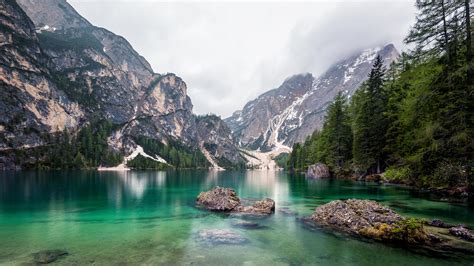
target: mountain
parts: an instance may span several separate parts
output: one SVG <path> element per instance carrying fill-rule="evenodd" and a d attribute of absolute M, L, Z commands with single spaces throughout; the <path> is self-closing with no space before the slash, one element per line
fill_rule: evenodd
<path fill-rule="evenodd" d="M 84 110 L 75 102 L 70 100 L 64 91 L 60 90 L 54 81 L 53 75 L 47 66 L 50 59 L 43 53 L 36 35 L 34 26 L 20 7 L 13 1 L 2 0 L 0 12 L 0 84 L 2 88 L 0 92 L 0 146 L 1 150 L 12 148 L 27 148 L 36 146 L 44 143 L 40 135 L 41 132 L 53 132 L 66 127 L 78 127 L 84 116 Z"/>
<path fill-rule="evenodd" d="M 138 147 L 136 139 L 148 139 L 157 141 L 165 145 L 173 145 L 177 143 L 191 154 L 197 150 L 205 153 L 206 141 L 211 137 L 197 134 L 217 134 L 223 132 L 220 128 L 207 131 L 198 131 L 197 120 L 192 111 L 193 105 L 187 94 L 187 87 L 184 81 L 174 74 L 156 74 L 148 62 L 134 50 L 127 40 L 105 29 L 94 26 L 81 16 L 64 0 L 17 0 L 0 0 L 0 47 L 1 51 L 0 66 L 0 83 L 8 89 L 0 91 L 0 110 L 7 115 L 0 118 L 0 158 L 0 166 L 7 167 L 17 164 L 11 151 L 20 150 L 28 150 L 47 145 L 51 135 L 64 130 L 77 134 L 85 125 L 90 125 L 99 120 L 105 120 L 113 124 L 113 129 L 107 138 L 108 148 L 123 155 L 131 154 Z M 233 142 L 220 143 L 213 140 L 212 144 L 227 152 L 217 153 L 215 160 L 242 160 Z M 219 122 L 208 126 L 219 126 Z"/>
<path fill-rule="evenodd" d="M 240 162 L 242 165 L 243 160 L 234 142 L 230 128 L 227 125 L 220 117 L 213 115 L 196 116 L 197 131 L 199 138 L 199 143 L 203 148 L 205 155 L 209 154 L 211 157 L 209 160 L 213 166 L 227 167 L 231 167 L 235 164 Z"/>
<path fill-rule="evenodd" d="M 294 143 L 303 141 L 317 129 L 321 129 L 323 124 L 327 106 L 340 91 L 349 98 L 355 92 L 366 78 L 377 55 L 381 55 L 386 65 L 394 61 L 399 55 L 395 47 L 390 44 L 380 48 L 368 49 L 355 53 L 351 56 L 335 64 L 319 77 L 315 78 L 310 74 L 303 74 L 295 75 L 285 80 L 282 85 L 261 95 L 246 104 L 242 110 L 236 111 L 231 117 L 224 119 L 233 132 L 233 136 L 242 147 L 257 150 L 267 151 L 275 149 L 291 147 Z"/>

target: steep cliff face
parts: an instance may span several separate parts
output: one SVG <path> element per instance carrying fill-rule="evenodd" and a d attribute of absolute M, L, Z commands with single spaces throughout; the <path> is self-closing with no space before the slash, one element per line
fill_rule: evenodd
<path fill-rule="evenodd" d="M 47 66 L 50 60 L 41 51 L 33 24 L 15 1 L 0 0 L 0 48 L 0 101 L 0 150 L 8 150 L 16 148 L 29 148 L 45 144 L 42 133 L 50 134 L 62 129 L 77 127 L 84 116 L 83 110 L 77 103 L 70 101 L 63 91 L 59 90 L 53 80 L 52 75 Z"/>
<path fill-rule="evenodd" d="M 48 134 L 68 128 L 70 132 L 77 132 L 84 126 L 97 119 L 111 121 L 117 129 L 108 138 L 109 148 L 125 155 L 131 153 L 136 147 L 135 140 L 140 137 L 159 141 L 166 145 L 172 143 L 186 146 L 187 150 L 199 150 L 199 140 L 197 132 L 196 120 L 192 112 L 192 103 L 188 96 L 185 81 L 173 74 L 162 75 L 154 73 L 149 63 L 133 49 L 125 39 L 106 30 L 92 25 L 78 14 L 65 0 L 18 0 L 18 4 L 14 1 L 0 0 L 0 64 L 0 82 L 6 89 L 1 91 L 0 112 L 7 114 L 0 117 L 0 148 L 13 150 L 28 147 L 47 144 Z M 11 164 L 11 154 L 0 156 L 0 165 Z M 234 157 L 238 156 L 238 151 L 227 142 L 218 147 L 232 147 L 225 154 L 233 153 Z M 222 132 L 218 129 L 214 132 Z"/>
<path fill-rule="evenodd" d="M 225 120 L 229 125 L 233 132 L 234 137 L 241 146 L 253 149 L 269 150 L 292 145 L 297 142 L 301 142 L 315 130 L 321 128 L 324 122 L 326 108 L 336 95 L 341 92 L 349 98 L 365 80 L 377 55 L 381 55 L 387 65 L 397 59 L 398 53 L 394 46 L 390 44 L 382 48 L 367 49 L 337 63 L 318 78 L 314 78 L 310 75 L 297 75 L 285 81 L 280 88 L 265 93 L 254 100 L 245 105 L 242 111 L 238 111 Z M 288 90 L 280 89 L 288 86 L 289 82 L 294 85 L 294 80 L 299 86 L 289 86 L 291 88 L 297 88 L 293 94 L 289 94 Z"/>
<path fill-rule="evenodd" d="M 235 112 L 230 118 L 225 119 L 225 121 L 233 131 L 234 138 L 236 138 L 241 146 L 254 149 L 271 147 L 274 143 L 275 136 L 272 136 L 272 129 L 280 125 L 276 124 L 275 118 L 284 114 L 285 110 L 289 108 L 311 88 L 314 79 L 311 74 L 302 74 L 293 76 L 284 81 L 280 87 L 269 91 L 263 94 L 256 99 L 248 103 L 244 106 L 243 110 Z"/>
<path fill-rule="evenodd" d="M 35 24 L 39 41 L 44 52 L 51 60 L 50 68 L 55 71 L 55 79 L 58 84 L 71 99 L 82 105 L 88 114 L 97 113 L 111 120 L 115 123 L 124 123 L 134 114 L 135 104 L 143 97 L 153 78 L 154 73 L 150 66 L 131 46 L 125 39 L 104 29 L 93 26 L 83 18 L 64 0 L 45 1 L 41 0 L 19 0 L 18 2 Z"/>
<path fill-rule="evenodd" d="M 213 115 L 206 115 L 204 116 L 198 116 L 196 119 L 198 137 L 201 148 L 208 152 L 219 166 L 224 167 L 238 163 L 244 163 L 244 158 L 240 155 L 238 150 L 234 143 L 231 130 L 224 121 L 217 116 Z"/>
<path fill-rule="evenodd" d="M 169 74 L 163 75 L 155 74 L 151 84 L 142 98 L 137 101 L 132 115 L 119 130 L 114 133 L 109 140 L 112 148 L 130 150 L 124 143 L 130 143 L 134 137 L 141 136 L 153 139 L 157 139 L 167 144 L 168 140 L 178 140 L 194 148 L 198 148 L 196 125 L 195 118 L 192 112 L 192 104 L 190 99 L 187 95 L 187 88 L 185 82 L 180 78 L 173 74 Z"/>

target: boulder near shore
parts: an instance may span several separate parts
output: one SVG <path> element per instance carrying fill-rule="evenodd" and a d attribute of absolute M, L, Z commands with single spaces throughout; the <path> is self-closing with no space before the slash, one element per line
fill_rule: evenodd
<path fill-rule="evenodd" d="M 312 215 L 302 219 L 303 223 L 331 230 L 350 234 L 351 235 L 397 245 L 414 250 L 421 250 L 433 252 L 440 256 L 455 256 L 454 253 L 469 254 L 474 257 L 474 244 L 472 241 L 474 235 L 469 229 L 463 226 L 450 227 L 442 221 L 430 222 L 414 218 L 404 217 L 389 208 L 371 200 L 348 199 L 346 200 L 336 200 L 317 207 Z"/>
<path fill-rule="evenodd" d="M 225 188 L 217 186 L 209 191 L 199 193 L 196 202 L 196 206 L 212 211 L 225 212 L 229 212 L 245 214 L 268 215 L 274 213 L 275 209 L 275 202 L 271 199 L 267 198 L 256 202 L 250 206 L 243 206 L 240 199 L 232 188 Z"/>
<path fill-rule="evenodd" d="M 317 164 L 310 165 L 307 170 L 306 176 L 309 178 L 315 179 L 319 179 L 330 178 L 330 172 L 328 166 L 324 164 L 320 163 L 315 163 Z"/>
<path fill-rule="evenodd" d="M 63 250 L 59 250 L 55 249 L 56 250 L 45 250 L 37 252 L 32 254 L 34 263 L 37 264 L 47 264 L 52 263 L 65 256 L 69 255 L 68 251 Z"/>

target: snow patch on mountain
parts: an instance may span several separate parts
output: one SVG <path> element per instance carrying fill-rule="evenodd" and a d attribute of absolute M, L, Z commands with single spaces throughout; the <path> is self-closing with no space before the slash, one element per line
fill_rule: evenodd
<path fill-rule="evenodd" d="M 233 135 L 241 147 L 258 150 L 267 151 L 281 147 L 288 148 L 297 142 L 301 142 L 316 130 L 322 128 L 327 108 L 336 95 L 341 91 L 349 100 L 353 94 L 366 79 L 377 55 L 381 55 L 387 65 L 396 60 L 399 54 L 391 43 L 382 48 L 378 47 L 362 50 L 336 63 L 320 76 L 316 78 L 309 74 L 311 78 L 310 83 L 300 75 L 288 77 L 282 85 L 263 94 L 246 104 L 242 110 L 234 112 L 232 116 L 225 120 L 233 131 Z"/>
<path fill-rule="evenodd" d="M 136 149 L 128 156 L 124 158 L 125 162 L 125 163 L 132 160 L 138 156 L 139 155 L 144 156 L 142 157 L 148 158 L 157 162 L 158 162 L 166 164 L 168 162 L 158 155 L 152 156 L 145 153 L 143 147 L 142 147 L 139 145 L 137 145 Z"/>
<path fill-rule="evenodd" d="M 139 144 L 135 149 L 130 155 L 125 157 L 123 162 L 120 164 L 114 167 L 100 167 L 99 166 L 98 171 L 126 171 L 131 169 L 127 167 L 127 162 L 132 160 L 136 158 L 139 155 L 144 156 L 142 157 L 148 158 L 154 161 L 159 162 L 164 164 L 168 164 L 167 161 L 158 155 L 152 156 L 146 153 L 145 152 L 143 148 Z"/>
<path fill-rule="evenodd" d="M 268 146 L 273 147 L 277 149 L 282 148 L 291 150 L 291 148 L 283 144 L 285 140 L 279 141 L 280 131 L 284 122 L 290 120 L 298 118 L 298 125 L 291 125 L 292 129 L 301 126 L 303 119 L 302 113 L 299 113 L 299 108 L 304 101 L 312 94 L 314 93 L 314 90 L 310 90 L 302 96 L 298 98 L 288 107 L 280 114 L 274 117 L 270 122 L 269 126 L 266 131 L 264 135 L 269 137 L 266 141 Z"/>

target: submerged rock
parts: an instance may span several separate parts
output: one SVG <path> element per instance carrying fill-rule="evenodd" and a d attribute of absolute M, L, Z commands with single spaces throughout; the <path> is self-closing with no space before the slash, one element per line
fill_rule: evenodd
<path fill-rule="evenodd" d="M 203 207 L 208 210 L 217 211 L 231 211 L 240 204 L 240 200 L 237 196 L 235 192 L 232 188 L 223 188 L 218 186 L 213 189 L 209 191 L 200 193 L 197 198 L 197 205 Z"/>
<path fill-rule="evenodd" d="M 271 199 L 268 198 L 263 200 L 255 202 L 252 206 L 243 206 L 241 205 L 237 207 L 233 210 L 241 213 L 258 214 L 272 214 L 275 210 L 275 202 Z"/>
<path fill-rule="evenodd" d="M 307 173 L 307 177 L 315 179 L 328 178 L 330 177 L 330 174 L 328 166 L 324 164 L 320 163 L 315 163 L 317 164 L 310 165 L 308 168 Z"/>
<path fill-rule="evenodd" d="M 296 212 L 291 210 L 291 209 L 284 207 L 286 208 L 280 208 L 279 207 L 278 212 L 284 215 L 285 216 L 296 216 L 299 214 Z"/>
<path fill-rule="evenodd" d="M 449 233 L 455 236 L 469 241 L 474 242 L 474 235 L 470 230 L 465 227 L 461 225 L 460 225 L 456 227 L 452 227 L 449 229 Z"/>
<path fill-rule="evenodd" d="M 259 224 L 259 223 L 247 221 L 238 221 L 231 224 L 233 225 L 231 226 L 235 227 L 247 229 L 261 229 L 266 227 Z"/>
<path fill-rule="evenodd" d="M 33 255 L 33 259 L 35 263 L 44 264 L 46 264 L 54 262 L 60 258 L 69 254 L 67 251 L 61 250 L 43 250 L 45 251 L 40 251 L 31 255 Z"/>
<path fill-rule="evenodd" d="M 256 201 L 253 205 L 249 206 L 245 206 L 241 205 L 241 201 L 232 188 L 223 188 L 218 186 L 207 192 L 201 192 L 198 196 L 196 202 L 197 206 L 202 207 L 208 210 L 215 211 L 220 211 L 235 212 L 240 214 L 263 215 L 267 215 L 272 214 L 275 210 L 275 202 L 271 199 L 268 198 L 260 201 Z"/>
<path fill-rule="evenodd" d="M 209 244 L 223 244 L 236 245 L 248 243 L 248 239 L 233 231 L 225 229 L 203 229 L 198 232 L 198 239 L 203 242 Z"/>
<path fill-rule="evenodd" d="M 427 225 L 435 227 L 446 228 L 454 227 L 452 225 L 448 224 L 441 220 L 438 219 L 434 219 L 429 221 L 428 220 Z"/>

